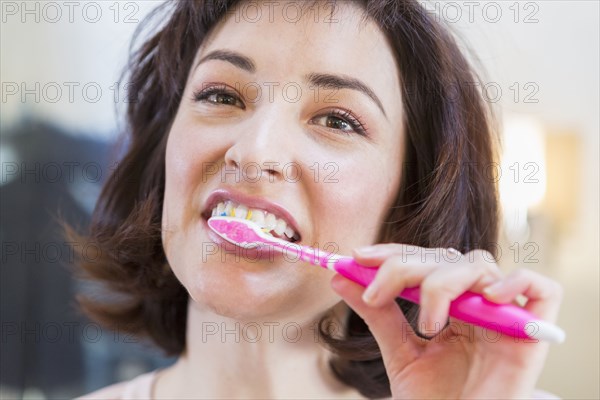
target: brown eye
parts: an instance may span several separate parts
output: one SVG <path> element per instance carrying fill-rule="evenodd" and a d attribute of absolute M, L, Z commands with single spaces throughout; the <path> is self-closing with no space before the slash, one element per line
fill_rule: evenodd
<path fill-rule="evenodd" d="M 194 93 L 194 100 L 197 102 L 203 102 L 218 106 L 222 105 L 229 106 L 235 106 L 245 110 L 245 106 L 236 94 L 229 91 L 223 87 L 210 87 L 198 92 Z"/>
<path fill-rule="evenodd" d="M 366 136 L 366 129 L 363 124 L 348 111 L 333 110 L 327 114 L 315 117 L 310 122 L 316 124 L 335 130 L 340 131 L 346 134 L 350 134 L 354 132 L 360 135 Z"/>
<path fill-rule="evenodd" d="M 320 123 L 325 126 L 329 128 L 350 132 L 354 130 L 351 124 L 344 120 L 335 116 L 330 115 L 326 115 L 317 118 L 313 120 L 318 124 Z"/>

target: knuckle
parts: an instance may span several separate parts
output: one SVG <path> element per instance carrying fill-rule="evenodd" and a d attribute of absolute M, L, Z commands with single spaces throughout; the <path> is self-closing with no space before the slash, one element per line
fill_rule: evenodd
<path fill-rule="evenodd" d="M 556 281 L 548 277 L 538 273 L 532 270 L 524 268 L 519 268 L 513 272 L 515 279 L 532 283 L 537 282 L 545 296 L 543 297 L 562 299 L 564 294 L 564 289 L 563 285 Z"/>
<path fill-rule="evenodd" d="M 479 267 L 485 275 L 490 275 L 496 277 L 501 277 L 502 275 L 501 271 L 497 264 L 493 262 L 482 262 L 479 266 Z"/>
<path fill-rule="evenodd" d="M 442 257 L 438 257 L 442 261 L 441 265 L 446 266 L 457 263 L 463 261 L 464 255 L 453 248 L 449 248 L 439 247 L 434 249 L 437 255 Z"/>
<path fill-rule="evenodd" d="M 428 295 L 437 294 L 445 290 L 444 282 L 440 279 L 436 279 L 434 275 L 428 275 L 423 281 L 421 285 L 421 291 L 428 294 Z"/>
<path fill-rule="evenodd" d="M 370 330 L 378 326 L 381 326 L 385 321 L 386 316 L 381 313 L 367 313 L 364 318 L 362 318 L 364 322 Z"/>
<path fill-rule="evenodd" d="M 401 270 L 404 265 L 401 256 L 395 255 L 389 257 L 381 264 L 380 269 L 389 270 Z"/>
<path fill-rule="evenodd" d="M 379 268 L 379 274 L 385 278 L 389 278 L 403 275 L 403 272 L 406 268 L 400 256 L 391 256 L 383 262 Z"/>
<path fill-rule="evenodd" d="M 534 272 L 528 269 L 523 268 L 519 268 L 515 270 L 510 274 L 516 279 L 519 280 L 530 280 L 534 279 Z"/>
<path fill-rule="evenodd" d="M 465 257 L 470 264 L 472 262 L 473 266 L 483 274 L 487 275 L 491 275 L 495 277 L 501 277 L 502 275 L 501 271 L 492 254 L 488 251 L 482 249 L 478 249 L 472 251 L 468 253 L 469 257 Z"/>
<path fill-rule="evenodd" d="M 469 252 L 469 259 L 473 259 L 475 263 L 480 264 L 491 264 L 495 266 L 496 262 L 495 258 L 492 253 L 484 249 L 474 249 Z"/>
<path fill-rule="evenodd" d="M 414 245 L 408 244 L 400 244 L 398 248 L 398 254 L 401 255 L 404 262 L 409 258 L 411 257 L 415 257 L 419 252 L 419 247 Z"/>

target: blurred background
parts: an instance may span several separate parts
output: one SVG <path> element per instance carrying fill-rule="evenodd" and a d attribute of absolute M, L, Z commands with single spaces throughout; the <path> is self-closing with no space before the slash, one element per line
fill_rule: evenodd
<path fill-rule="evenodd" d="M 127 84 L 118 82 L 133 32 L 147 13 L 162 3 L 157 1 L 91 2 L 1 1 L 1 174 L 0 178 L 1 304 L 0 398 L 70 398 L 173 362 L 146 343 L 119 332 L 107 332 L 75 311 L 74 295 L 80 290 L 93 291 L 99 289 L 74 279 L 68 268 L 78 250 L 93 258 L 93 244 L 64 242 L 55 219 L 59 215 L 76 226 L 85 227 L 104 179 L 116 167 L 113 148 L 126 104 Z M 563 283 L 565 296 L 558 323 L 567 331 L 567 342 L 552 347 L 538 387 L 564 398 L 600 398 L 599 199 L 599 48 L 599 3 L 595 1 L 422 1 L 423 6 L 452 28 L 486 71 L 479 89 L 501 114 L 504 153 L 498 165 L 491 165 L 488 172 L 499 179 L 505 221 L 498 259 L 503 269 L 531 268 Z"/>

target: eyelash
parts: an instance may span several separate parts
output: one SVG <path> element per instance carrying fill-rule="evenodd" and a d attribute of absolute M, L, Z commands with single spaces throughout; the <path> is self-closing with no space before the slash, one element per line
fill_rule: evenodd
<path fill-rule="evenodd" d="M 240 101 L 237 95 L 233 92 L 229 91 L 225 85 L 217 85 L 208 87 L 203 90 L 196 91 L 193 95 L 193 100 L 197 102 L 207 102 L 208 97 L 212 96 L 214 94 L 221 94 L 233 97 L 237 100 Z M 213 102 L 208 102 L 214 105 L 223 105 Z M 245 109 L 245 106 L 242 107 Z"/>
<path fill-rule="evenodd" d="M 345 109 L 338 109 L 332 110 L 329 113 L 318 116 L 310 120 L 325 117 L 335 117 L 340 119 L 347 123 L 356 133 L 362 136 L 367 136 L 367 128 L 365 123 L 360 120 L 363 119 L 359 116 L 355 116 L 349 111 Z M 229 90 L 225 85 L 215 85 L 193 93 L 193 100 L 196 102 L 207 102 L 209 97 L 215 94 L 221 94 L 233 97 L 238 101 L 242 102 L 237 95 Z M 341 132 L 348 135 L 351 133 L 340 129 L 330 128 Z M 208 102 L 213 105 L 229 105 L 227 104 Z M 241 108 L 245 110 L 245 105 Z"/>
<path fill-rule="evenodd" d="M 335 117 L 340 119 L 344 121 L 349 124 L 356 133 L 362 136 L 367 136 L 367 129 L 366 124 L 362 122 L 360 116 L 355 116 L 349 111 L 345 109 L 335 109 L 337 110 L 332 110 L 327 114 L 322 115 L 315 118 L 328 117 Z M 344 131 L 339 129 L 335 129 L 341 131 L 347 133 Z"/>

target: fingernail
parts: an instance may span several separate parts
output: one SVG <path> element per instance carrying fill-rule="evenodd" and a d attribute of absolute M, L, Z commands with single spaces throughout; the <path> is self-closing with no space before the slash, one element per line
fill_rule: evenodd
<path fill-rule="evenodd" d="M 503 285 L 503 281 L 500 281 L 488 286 L 483 289 L 484 294 L 489 296 L 493 296 L 499 293 Z"/>
<path fill-rule="evenodd" d="M 368 304 L 370 305 L 374 305 L 378 289 L 377 289 L 376 285 L 370 284 L 364 292 L 362 296 L 363 301 Z"/>
<path fill-rule="evenodd" d="M 369 255 L 373 254 L 377 252 L 377 248 L 373 246 L 364 246 L 366 247 L 362 247 L 355 249 L 355 253 L 356 252 L 362 255 Z"/>

